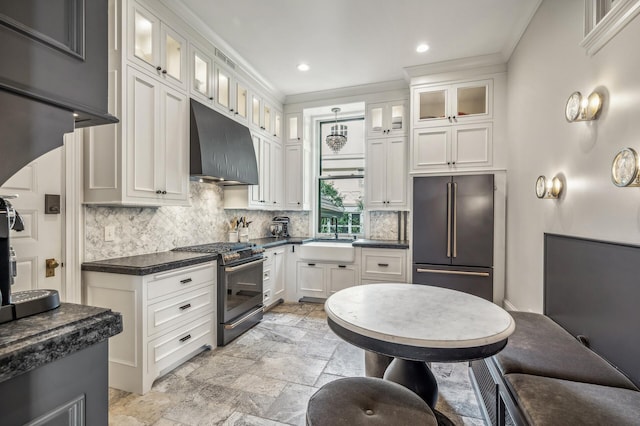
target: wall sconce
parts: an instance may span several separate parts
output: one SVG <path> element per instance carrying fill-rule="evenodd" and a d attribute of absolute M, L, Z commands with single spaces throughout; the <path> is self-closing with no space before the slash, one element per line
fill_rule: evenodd
<path fill-rule="evenodd" d="M 594 91 L 586 98 L 583 97 L 580 92 L 576 91 L 570 95 L 567 101 L 565 111 L 565 117 L 568 122 L 585 121 L 589 121 L 597 119 L 602 108 L 603 99 L 599 93 Z"/>
<path fill-rule="evenodd" d="M 561 193 L 563 188 L 563 184 L 560 178 L 557 175 L 550 180 L 545 177 L 541 175 L 537 178 L 536 183 L 536 196 L 540 199 L 558 199 Z"/>
<path fill-rule="evenodd" d="M 619 187 L 633 187 L 640 186 L 640 161 L 637 152 L 632 148 L 624 148 L 617 153 L 613 161 L 611 173 L 613 184 Z"/>

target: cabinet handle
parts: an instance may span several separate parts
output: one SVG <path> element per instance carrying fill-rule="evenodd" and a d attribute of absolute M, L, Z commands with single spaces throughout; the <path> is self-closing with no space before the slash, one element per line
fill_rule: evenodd
<path fill-rule="evenodd" d="M 429 269 L 417 268 L 415 272 L 422 273 L 433 273 L 437 274 L 456 275 L 473 276 L 484 277 L 488 277 L 491 275 L 487 272 L 481 272 L 461 271 L 441 270 Z"/>
<path fill-rule="evenodd" d="M 179 339 L 179 341 L 183 343 L 189 340 L 192 336 L 189 334 Z"/>
<path fill-rule="evenodd" d="M 317 265 L 314 263 L 308 263 L 308 266 L 312 266 L 313 267 Z"/>
<path fill-rule="evenodd" d="M 338 268 L 346 268 L 346 265 L 338 265 Z"/>
<path fill-rule="evenodd" d="M 381 267 L 387 267 L 390 265 L 387 263 L 378 263 L 378 266 Z"/>
<path fill-rule="evenodd" d="M 179 282 L 182 284 L 187 284 L 193 281 L 191 278 L 187 278 L 182 280 Z"/>
<path fill-rule="evenodd" d="M 189 308 L 191 308 L 191 304 L 189 303 L 188 303 L 184 305 L 179 307 L 180 310 L 185 310 Z"/>

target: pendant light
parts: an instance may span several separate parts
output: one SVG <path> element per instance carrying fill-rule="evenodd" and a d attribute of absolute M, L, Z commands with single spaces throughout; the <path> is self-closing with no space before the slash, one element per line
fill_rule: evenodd
<path fill-rule="evenodd" d="M 331 132 L 326 138 L 326 143 L 329 148 L 336 154 L 343 148 L 347 141 L 347 126 L 342 124 L 338 124 L 337 119 L 337 115 L 339 111 L 340 113 L 340 108 L 332 108 L 331 112 L 334 112 L 335 116 L 335 124 L 331 128 Z"/>

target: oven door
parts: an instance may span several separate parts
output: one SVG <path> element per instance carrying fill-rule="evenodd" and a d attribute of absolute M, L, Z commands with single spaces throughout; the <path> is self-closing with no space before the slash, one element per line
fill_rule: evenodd
<path fill-rule="evenodd" d="M 219 268 L 219 287 L 218 302 L 221 322 L 227 323 L 244 314 L 258 306 L 262 306 L 263 298 L 263 266 L 264 258 L 259 258 L 244 263 L 227 265 L 221 265 Z"/>

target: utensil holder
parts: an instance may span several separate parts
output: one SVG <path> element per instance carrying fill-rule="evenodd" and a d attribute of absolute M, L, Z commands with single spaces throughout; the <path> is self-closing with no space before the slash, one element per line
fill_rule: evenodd
<path fill-rule="evenodd" d="M 238 242 L 239 240 L 239 235 L 238 231 L 229 231 L 228 234 L 228 242 Z"/>
<path fill-rule="evenodd" d="M 238 234 L 239 242 L 248 242 L 249 240 L 249 228 L 240 228 Z"/>

